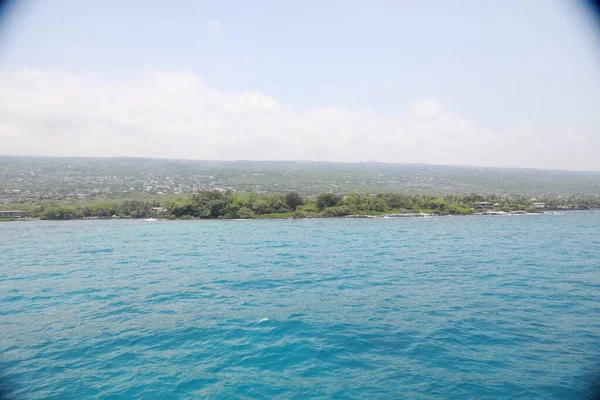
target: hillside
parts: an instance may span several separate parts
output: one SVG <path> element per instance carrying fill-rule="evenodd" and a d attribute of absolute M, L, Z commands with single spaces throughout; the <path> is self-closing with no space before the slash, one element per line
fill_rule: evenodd
<path fill-rule="evenodd" d="M 413 164 L 359 163 L 335 163 L 288 161 L 272 162 L 234 161 L 230 162 L 131 158 L 76 158 L 0 156 L 0 198 L 3 203 L 60 199 L 113 198 L 135 198 L 141 196 L 173 196 L 192 192 L 199 189 L 218 188 L 266 193 L 296 190 L 307 196 L 330 191 L 343 194 L 353 192 L 391 192 L 437 194 L 461 194 L 470 193 L 531 196 L 540 195 L 600 195 L 600 172 L 569 171 Z"/>

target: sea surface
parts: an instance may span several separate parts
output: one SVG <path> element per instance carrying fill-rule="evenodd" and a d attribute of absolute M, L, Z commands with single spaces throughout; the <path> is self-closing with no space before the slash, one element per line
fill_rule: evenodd
<path fill-rule="evenodd" d="M 133 220 L 0 223 L 0 363 L 5 389 L 18 399 L 187 399 L 210 398 L 237 399 L 271 398 L 440 399 L 578 399 L 590 395 L 592 382 L 600 371 L 600 211 L 543 215 L 444 217 L 427 218 L 234 221 L 153 221 Z"/>

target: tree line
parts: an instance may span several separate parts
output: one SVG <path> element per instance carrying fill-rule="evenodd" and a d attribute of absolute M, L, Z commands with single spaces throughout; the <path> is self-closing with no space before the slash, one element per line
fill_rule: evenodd
<path fill-rule="evenodd" d="M 474 194 L 439 196 L 391 193 L 371 194 L 355 193 L 344 196 L 333 193 L 323 193 L 315 197 L 304 198 L 296 192 L 269 194 L 245 193 L 217 190 L 202 190 L 186 196 L 161 202 L 138 200 L 85 204 L 32 204 L 27 207 L 28 216 L 52 220 L 119 217 L 124 218 L 140 218 L 157 217 L 176 219 L 236 219 L 269 218 L 340 217 L 351 215 L 378 215 L 392 213 L 423 212 L 439 215 L 466 215 L 475 213 L 474 205 L 479 202 L 488 202 L 494 205 L 496 210 L 507 211 L 523 210 L 530 211 L 533 201 L 544 201 L 549 209 L 566 208 L 581 209 L 600 208 L 600 197 L 578 197 L 533 199 L 521 197 L 509 197 Z"/>

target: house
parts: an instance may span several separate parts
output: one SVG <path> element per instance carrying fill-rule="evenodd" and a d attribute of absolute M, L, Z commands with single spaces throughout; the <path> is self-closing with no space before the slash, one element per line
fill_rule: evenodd
<path fill-rule="evenodd" d="M 484 211 L 491 210 L 495 207 L 494 206 L 492 203 L 488 202 L 478 202 L 474 204 L 474 208 L 477 210 Z"/>
<path fill-rule="evenodd" d="M 531 204 L 534 209 L 544 209 L 546 207 L 544 202 L 535 202 Z"/>
<path fill-rule="evenodd" d="M 152 207 L 150 210 L 150 214 L 154 215 L 158 215 L 159 214 L 168 212 L 168 209 L 163 207 Z"/>
<path fill-rule="evenodd" d="M 26 216 L 26 211 L 14 210 L 8 210 L 6 211 L 0 211 L 0 218 L 21 218 Z"/>

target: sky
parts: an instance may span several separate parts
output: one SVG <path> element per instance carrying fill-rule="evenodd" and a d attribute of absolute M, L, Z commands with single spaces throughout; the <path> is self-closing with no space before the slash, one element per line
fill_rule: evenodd
<path fill-rule="evenodd" d="M 584 3 L 564 0 L 507 0 L 495 2 L 445 0 L 403 1 L 211 1 L 177 0 L 170 2 L 146 0 L 88 2 L 75 0 L 23 0 L 10 7 L 0 26 L 0 154 L 64 156 L 127 156 L 224 160 L 271 160 L 368 161 L 587 170 L 600 170 L 600 26 Z"/>

